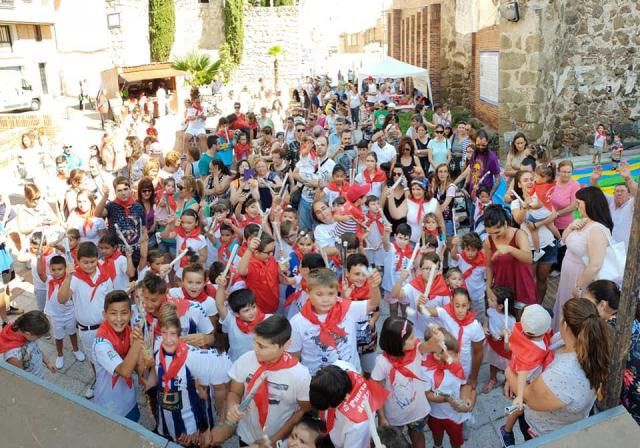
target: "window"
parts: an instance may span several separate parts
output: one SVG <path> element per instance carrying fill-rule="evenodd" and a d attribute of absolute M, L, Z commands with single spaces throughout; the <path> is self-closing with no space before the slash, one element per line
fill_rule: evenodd
<path fill-rule="evenodd" d="M 5 25 L 0 25 L 0 48 L 7 48 L 11 49 L 12 47 L 11 35 L 9 26 Z"/>
<path fill-rule="evenodd" d="M 10 8 L 10 9 L 14 8 L 14 0 L 0 0 L 0 8 Z"/>
<path fill-rule="evenodd" d="M 39 71 L 41 82 L 42 91 L 44 94 L 48 94 L 48 88 L 46 72 L 46 64 L 44 63 L 39 63 Z"/>
<path fill-rule="evenodd" d="M 34 25 L 35 36 L 35 40 L 39 42 L 42 41 L 42 30 L 40 25 Z"/>
<path fill-rule="evenodd" d="M 209 2 L 209 0 L 199 0 L 199 3 L 204 4 L 208 4 Z"/>

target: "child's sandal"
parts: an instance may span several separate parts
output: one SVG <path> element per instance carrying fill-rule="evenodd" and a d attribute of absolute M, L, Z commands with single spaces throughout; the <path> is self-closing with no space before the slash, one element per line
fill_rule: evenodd
<path fill-rule="evenodd" d="M 482 389 L 482 393 L 486 394 L 487 393 L 491 392 L 496 385 L 497 385 L 497 381 L 493 379 L 490 379 L 485 385 Z"/>

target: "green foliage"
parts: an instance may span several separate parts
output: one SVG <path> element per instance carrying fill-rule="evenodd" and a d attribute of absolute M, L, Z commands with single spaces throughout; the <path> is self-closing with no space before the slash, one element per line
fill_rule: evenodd
<path fill-rule="evenodd" d="M 232 73 L 236 66 L 233 62 L 229 45 L 226 41 L 221 46 L 219 50 L 219 71 L 222 75 L 222 80 L 225 84 L 229 82 Z"/>
<path fill-rule="evenodd" d="M 463 109 L 453 109 L 451 110 L 452 122 L 452 126 L 455 126 L 459 121 L 470 122 L 472 117 L 471 118 L 471 113 L 469 110 Z"/>
<path fill-rule="evenodd" d="M 281 55 L 284 54 L 284 51 L 280 45 L 274 45 L 268 49 L 267 54 L 272 57 L 276 58 Z"/>
<path fill-rule="evenodd" d="M 210 84 L 214 79 L 218 73 L 221 64 L 220 60 L 214 62 L 209 55 L 195 51 L 193 51 L 185 57 L 176 59 L 172 64 L 175 69 L 187 72 L 186 81 L 193 86 L 200 86 Z"/>
<path fill-rule="evenodd" d="M 260 6 L 265 7 L 274 6 L 272 7 L 285 6 L 292 6 L 296 4 L 296 0 L 260 0 L 258 1 L 254 2 Z"/>
<path fill-rule="evenodd" d="M 398 118 L 399 126 L 401 130 L 403 135 L 404 135 L 411 124 L 411 119 L 412 113 L 410 112 L 402 112 L 398 114 Z"/>
<path fill-rule="evenodd" d="M 173 0 L 149 0 L 149 29 L 150 49 L 151 61 L 160 62 L 168 60 L 175 37 L 175 9 Z"/>
<path fill-rule="evenodd" d="M 237 66 L 241 61 L 243 51 L 244 35 L 244 21 L 243 0 L 226 0 L 224 11 L 224 19 L 225 43 L 228 44 L 231 60 Z"/>

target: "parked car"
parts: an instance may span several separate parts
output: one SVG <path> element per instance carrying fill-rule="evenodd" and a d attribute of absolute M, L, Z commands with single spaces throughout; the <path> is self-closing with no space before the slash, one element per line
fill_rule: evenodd
<path fill-rule="evenodd" d="M 34 90 L 32 86 L 27 80 L 22 77 L 20 67 L 10 67 L 6 68 L 0 68 L 0 112 L 6 112 L 29 109 L 35 111 L 40 110 L 41 100 L 40 93 Z"/>

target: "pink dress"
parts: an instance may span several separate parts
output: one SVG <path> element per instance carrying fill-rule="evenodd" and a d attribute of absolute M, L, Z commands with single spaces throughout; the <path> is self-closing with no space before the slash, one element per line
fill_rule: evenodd
<path fill-rule="evenodd" d="M 536 287 L 531 264 L 522 263 L 510 254 L 505 254 L 497 257 L 492 260 L 493 279 L 492 286 L 501 286 L 510 288 L 514 291 L 516 300 L 527 305 L 537 303 L 536 292 Z M 516 236 L 520 230 L 516 230 L 508 246 L 518 248 Z M 491 236 L 489 236 L 490 249 L 492 254 L 496 252 L 496 246 Z"/>
<path fill-rule="evenodd" d="M 583 258 L 588 256 L 587 244 L 590 233 L 594 226 L 599 229 L 607 235 L 609 231 L 605 226 L 597 222 L 591 222 L 581 230 L 572 231 L 568 236 L 566 240 L 567 251 L 561 267 L 561 274 L 558 287 L 556 299 L 553 310 L 554 315 L 552 324 L 553 332 L 559 331 L 561 319 L 562 307 L 572 296 L 572 291 L 576 287 L 576 283 L 584 271 L 585 265 Z"/>
<path fill-rule="evenodd" d="M 579 183 L 572 178 L 567 184 L 560 184 L 556 183 L 555 187 L 551 190 L 551 202 L 556 211 L 567 207 L 571 202 L 575 200 L 575 194 L 581 187 Z M 573 220 L 573 213 L 569 213 L 556 219 L 555 224 L 558 229 L 562 232 Z"/>

